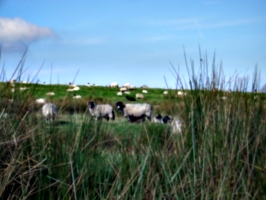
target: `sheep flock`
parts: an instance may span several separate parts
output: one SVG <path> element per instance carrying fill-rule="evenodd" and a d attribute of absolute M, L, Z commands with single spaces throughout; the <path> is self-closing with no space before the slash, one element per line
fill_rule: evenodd
<path fill-rule="evenodd" d="M 148 86 L 144 85 L 141 88 L 137 93 L 132 91 L 137 88 L 127 83 L 121 86 L 116 82 L 112 82 L 108 87 L 113 88 L 117 88 L 117 94 L 121 100 L 112 105 L 109 103 L 105 103 L 103 104 L 96 101 L 89 100 L 86 106 L 89 113 L 94 119 L 96 121 L 103 118 L 107 121 L 112 120 L 113 122 L 116 118 L 114 109 L 115 107 L 117 112 L 130 123 L 139 123 L 144 122 L 146 118 L 149 123 L 159 123 L 164 124 L 171 127 L 173 133 L 177 133 L 181 132 L 183 124 L 179 118 L 175 119 L 167 116 L 163 117 L 159 114 L 152 118 L 153 114 L 153 107 L 150 103 L 145 103 L 146 99 L 145 95 L 149 95 L 149 90 Z M 47 123 L 55 121 L 58 114 L 58 109 L 56 104 L 48 101 L 50 98 L 57 95 L 54 91 L 51 90 L 43 95 L 48 98 L 39 98 L 35 99 L 35 104 L 42 105 L 41 112 Z M 73 83 L 69 83 L 66 93 L 71 94 L 72 98 L 76 101 L 85 102 L 82 96 L 78 94 L 81 88 Z M 168 95 L 168 91 L 163 91 L 161 96 Z M 90 85 L 88 82 L 87 86 L 90 87 L 96 85 L 94 84 Z M 180 96 L 183 94 L 180 92 L 176 95 Z M 122 101 L 130 101 L 129 103 Z M 135 95 L 130 94 L 134 93 Z M 122 120 L 118 120 L 119 122 Z M 83 101 L 80 100 L 83 99 Z"/>

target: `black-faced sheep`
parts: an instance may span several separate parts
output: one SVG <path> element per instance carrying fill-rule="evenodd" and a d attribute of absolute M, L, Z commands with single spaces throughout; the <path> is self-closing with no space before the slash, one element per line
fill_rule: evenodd
<path fill-rule="evenodd" d="M 52 118 L 54 120 L 56 115 L 57 115 L 58 112 L 57 107 L 55 104 L 49 103 L 45 103 L 42 108 L 42 113 L 45 118 L 46 118 L 46 122 L 50 121 L 48 120 Z"/>
<path fill-rule="evenodd" d="M 183 124 L 180 119 L 175 120 L 174 121 L 172 117 L 168 116 L 163 117 L 159 114 L 154 117 L 154 122 L 159 123 L 167 124 L 171 126 L 172 133 L 174 134 L 181 133 L 182 129 L 182 124 Z"/>
<path fill-rule="evenodd" d="M 152 107 L 151 105 L 146 103 L 136 104 L 125 104 L 122 102 L 117 102 L 116 105 L 117 109 L 122 113 L 124 114 L 124 117 L 128 118 L 129 115 L 133 115 L 135 117 L 139 117 L 143 115 L 149 119 L 150 120 L 151 120 L 152 112 Z"/>
<path fill-rule="evenodd" d="M 110 118 L 113 120 L 115 120 L 115 116 L 114 111 L 111 105 L 107 104 L 100 104 L 98 105 L 92 101 L 90 101 L 89 103 L 88 101 L 89 110 L 90 114 L 96 119 L 94 120 L 98 120 L 98 118 L 103 117 L 104 117 L 108 122 Z"/>

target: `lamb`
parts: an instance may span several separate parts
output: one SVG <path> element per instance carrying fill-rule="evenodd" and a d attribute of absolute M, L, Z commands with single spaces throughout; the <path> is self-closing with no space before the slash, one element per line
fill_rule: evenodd
<path fill-rule="evenodd" d="M 107 104 L 100 104 L 98 105 L 92 101 L 90 101 L 89 103 L 88 101 L 89 110 L 90 114 L 94 117 L 95 117 L 95 120 L 99 120 L 97 119 L 101 117 L 107 118 L 106 119 L 108 122 L 110 117 L 113 120 L 115 120 L 115 116 L 114 111 L 111 105 Z"/>
<path fill-rule="evenodd" d="M 46 119 L 46 122 L 50 121 L 48 120 L 52 118 L 54 121 L 56 114 L 57 116 L 58 111 L 57 110 L 57 106 L 55 104 L 49 103 L 45 103 L 42 108 L 42 113 Z"/>
<path fill-rule="evenodd" d="M 144 99 L 144 95 L 143 94 L 137 93 L 136 95 L 136 99 Z"/>
<path fill-rule="evenodd" d="M 175 120 L 174 121 L 172 117 L 165 115 L 167 116 L 163 117 L 159 114 L 154 117 L 154 122 L 157 123 L 161 123 L 170 125 L 171 127 L 172 134 L 176 134 L 181 133 L 182 129 L 182 124 L 183 124 L 180 119 Z"/>
<path fill-rule="evenodd" d="M 152 107 L 151 105 L 147 103 L 137 104 L 125 104 L 122 102 L 117 102 L 116 105 L 117 109 L 122 113 L 125 115 L 123 116 L 127 118 L 131 115 L 133 115 L 135 117 L 139 117 L 143 115 L 144 115 L 144 119 L 146 116 L 151 122 L 152 112 Z"/>

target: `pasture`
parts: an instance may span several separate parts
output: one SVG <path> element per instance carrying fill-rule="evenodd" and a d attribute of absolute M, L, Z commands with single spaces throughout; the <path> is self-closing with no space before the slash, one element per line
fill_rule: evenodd
<path fill-rule="evenodd" d="M 0 199 L 261 199 L 266 197 L 265 189 L 266 185 L 265 163 L 266 147 L 266 114 L 265 110 L 266 102 L 265 93 L 248 93 L 240 84 L 239 91 L 227 92 L 215 87 L 204 89 L 198 86 L 200 81 L 193 79 L 191 89 L 184 91 L 187 95 L 177 96 L 177 90 L 168 90 L 168 95 L 163 95 L 165 89 L 155 88 L 148 88 L 144 98 L 136 101 L 150 103 L 153 107 L 153 116 L 158 113 L 179 117 L 184 121 L 183 133 L 172 135 L 169 127 L 162 124 L 150 123 L 146 121 L 142 123 L 130 123 L 118 112 L 114 105 L 118 101 L 129 102 L 124 96 L 116 96 L 119 89 L 100 86 L 89 87 L 80 85 L 80 90 L 74 92 L 78 95 L 82 95 L 82 99 L 73 99 L 73 92 L 67 92 L 68 85 L 16 84 L 14 93 L 10 85 L 4 82 L 0 83 L 0 183 Z M 100 120 L 96 122 L 90 115 L 86 106 L 89 99 L 99 103 L 110 103 L 114 108 L 116 117 L 115 121 Z M 44 118 L 41 114 L 41 106 L 34 102 L 39 98 L 43 98 L 57 105 L 59 109 L 59 113 L 54 122 L 46 124 Z M 132 96 L 141 92 L 142 88 L 130 91 Z M 55 96 L 47 96 L 47 92 L 54 92 Z M 22 85 L 28 89 L 21 91 Z"/>

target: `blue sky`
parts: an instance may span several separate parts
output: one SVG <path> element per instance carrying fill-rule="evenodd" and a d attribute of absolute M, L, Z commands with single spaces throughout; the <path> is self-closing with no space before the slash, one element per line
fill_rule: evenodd
<path fill-rule="evenodd" d="M 23 77 L 32 79 L 43 64 L 42 68 L 36 79 L 42 82 L 67 84 L 75 79 L 75 84 L 84 84 L 88 83 L 99 85 L 107 85 L 113 82 L 118 82 L 120 86 L 128 82 L 138 87 L 145 84 L 151 87 L 166 88 L 165 77 L 170 88 L 176 88 L 176 82 L 171 64 L 175 67 L 183 81 L 187 81 L 187 71 L 184 58 L 184 48 L 190 65 L 190 59 L 194 61 L 196 70 L 200 64 L 199 45 L 203 54 L 207 53 L 209 66 L 211 65 L 214 52 L 216 53 L 216 65 L 219 66 L 221 62 L 226 79 L 237 75 L 238 77 L 249 76 L 251 81 L 256 64 L 261 73 L 260 87 L 266 83 L 266 0 L 256 0 L 252 1 L 244 0 L 239 1 L 219 0 L 186 1 L 176 0 L 160 1 L 156 0 L 106 1 L 38 1 L 20 0 L 14 1 L 0 0 L 0 43 L 2 47 L 0 64 L 5 70 L 6 79 L 9 79 L 17 66 L 25 49 L 29 45 L 24 66 L 25 70 Z"/>

